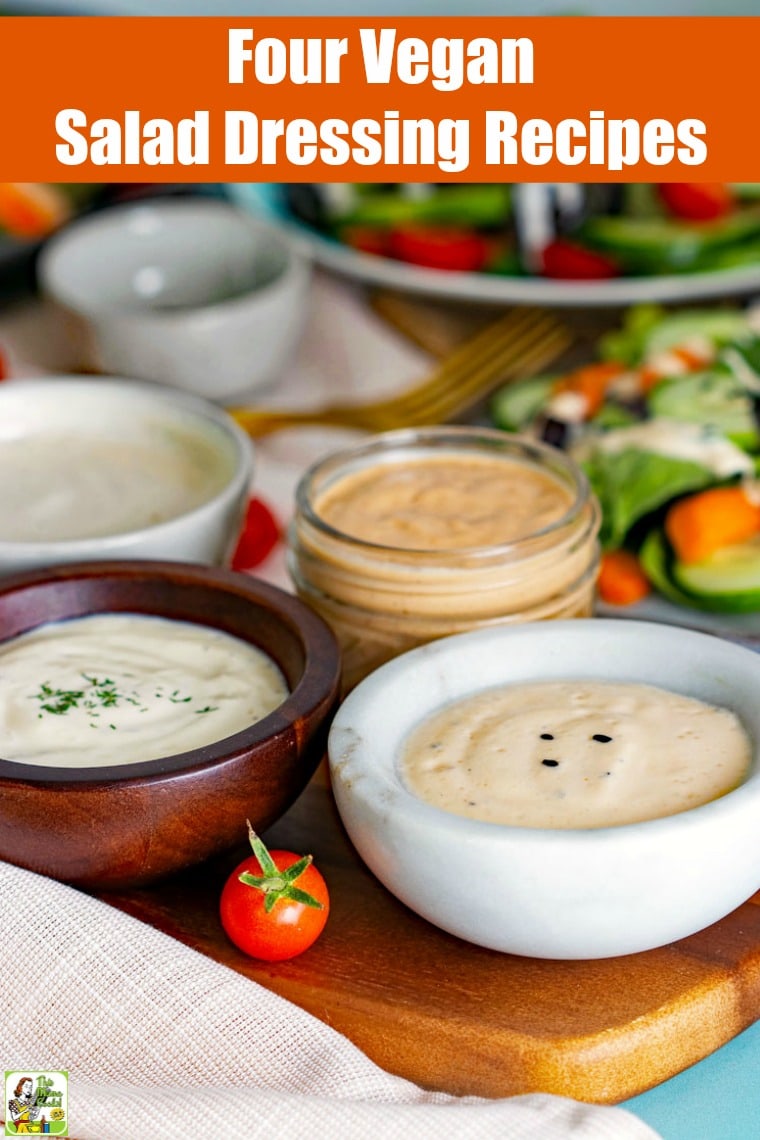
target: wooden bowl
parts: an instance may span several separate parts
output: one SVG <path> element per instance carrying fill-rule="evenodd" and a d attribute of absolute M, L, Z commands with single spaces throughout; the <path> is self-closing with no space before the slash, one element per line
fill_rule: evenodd
<path fill-rule="evenodd" d="M 248 728 L 211 745 L 158 760 L 101 768 L 49 768 L 0 759 L 0 859 L 85 888 L 111 889 L 140 885 L 213 856 L 245 839 L 247 818 L 257 831 L 265 829 L 283 814 L 306 786 L 323 753 L 327 728 L 338 699 L 340 655 L 333 635 L 323 621 L 294 596 L 244 575 L 195 565 L 146 561 L 81 563 L 16 576 L 0 582 L 0 642 L 43 624 L 96 613 L 134 612 L 209 625 L 260 647 L 276 661 L 289 681 L 290 695 L 276 710 Z"/>

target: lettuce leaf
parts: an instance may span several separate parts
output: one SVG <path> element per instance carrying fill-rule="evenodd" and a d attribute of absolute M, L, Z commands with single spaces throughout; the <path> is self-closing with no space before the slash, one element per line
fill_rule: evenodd
<path fill-rule="evenodd" d="M 652 329 L 661 324 L 667 312 L 657 305 L 644 303 L 633 307 L 625 312 L 620 329 L 612 330 L 601 337 L 599 347 L 602 359 L 617 361 L 627 367 L 633 367 L 640 363 Z"/>
<path fill-rule="evenodd" d="M 700 490 L 718 481 L 711 470 L 693 461 L 676 458 L 632 447 L 616 452 L 595 451 L 582 463 L 589 481 L 600 502 L 603 516 L 600 538 L 603 547 L 613 549 L 621 546 L 635 523 L 672 500 L 686 494 Z"/>

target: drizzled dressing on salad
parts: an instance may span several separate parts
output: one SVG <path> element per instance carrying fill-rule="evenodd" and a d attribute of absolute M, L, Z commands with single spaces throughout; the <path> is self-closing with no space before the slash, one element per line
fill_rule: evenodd
<path fill-rule="evenodd" d="M 719 308 L 667 314 L 649 305 L 629 311 L 622 328 L 603 338 L 600 361 L 556 377 L 538 377 L 506 388 L 494 399 L 494 418 L 503 427 L 544 438 L 570 452 L 583 466 L 602 507 L 600 597 L 616 605 L 639 601 L 653 587 L 673 604 L 722 613 L 760 613 L 760 333 L 757 310 Z"/>
<path fill-rule="evenodd" d="M 737 475 L 754 474 L 755 467 L 751 457 L 728 439 L 697 424 L 686 423 L 674 420 L 658 418 L 609 432 L 598 439 L 597 447 L 608 454 L 618 454 L 624 450 L 634 448 L 656 455 L 665 456 L 698 464 L 720 479 L 726 479 Z"/>

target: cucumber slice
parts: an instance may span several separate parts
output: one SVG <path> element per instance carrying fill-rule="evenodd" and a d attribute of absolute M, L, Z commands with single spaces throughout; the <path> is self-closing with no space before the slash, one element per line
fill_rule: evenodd
<path fill-rule="evenodd" d="M 707 272 L 756 265 L 760 263 L 760 241 L 756 238 L 746 242 L 726 247 L 708 251 L 697 260 L 692 268 L 694 272 Z"/>
<path fill-rule="evenodd" d="M 728 372 L 707 371 L 660 382 L 649 395 L 648 406 L 653 416 L 713 426 L 741 446 L 747 448 L 757 447 L 760 442 L 758 428 L 753 412 L 752 400 L 745 387 Z"/>
<path fill-rule="evenodd" d="M 662 530 L 656 529 L 650 532 L 642 544 L 638 553 L 640 564 L 652 584 L 660 594 L 668 600 L 678 605 L 705 610 L 710 608 L 680 589 L 673 581 L 671 574 L 672 553 Z"/>
<path fill-rule="evenodd" d="M 760 536 L 742 543 L 724 547 L 702 562 L 687 565 L 674 560 L 672 572 L 675 584 L 713 609 L 729 612 L 750 612 L 760 610 Z"/>
<path fill-rule="evenodd" d="M 706 612 L 742 614 L 760 611 L 760 545 L 744 563 L 745 573 L 733 577 L 733 585 L 748 586 L 749 588 L 734 589 L 728 584 L 733 574 L 727 565 L 717 567 L 717 579 L 711 572 L 707 562 L 698 565 L 707 568 L 707 574 L 693 576 L 697 564 L 687 567 L 675 561 L 670 546 L 662 531 L 658 529 L 649 533 L 639 551 L 639 557 L 643 570 L 659 593 L 674 604 Z M 692 591 L 684 579 L 685 570 L 686 578 L 698 588 Z M 721 553 L 732 550 L 738 553 L 739 547 L 726 548 Z M 754 572 L 750 567 L 750 562 L 754 564 Z M 737 563 L 743 560 L 740 554 Z"/>
<path fill-rule="evenodd" d="M 617 428 L 630 426 L 638 422 L 642 418 L 627 406 L 610 401 L 604 404 L 595 416 L 590 421 L 594 427 L 603 431 L 612 430 Z"/>
<path fill-rule="evenodd" d="M 628 271 L 641 273 L 674 272 L 691 265 L 706 248 L 698 231 L 689 226 L 684 226 L 661 219 L 603 216 L 588 219 L 579 230 L 579 237 L 593 248 L 617 258 Z"/>
<path fill-rule="evenodd" d="M 467 184 L 439 187 L 430 194 L 419 198 L 399 193 L 378 190 L 361 196 L 352 209 L 340 218 L 341 225 L 367 225 L 383 227 L 414 223 L 433 225 L 452 225 L 470 227 L 502 227 L 509 218 L 511 210 L 511 188 L 508 184 L 490 183 L 486 184 Z"/>
<path fill-rule="evenodd" d="M 659 272 L 686 270 L 706 251 L 744 241 L 760 233 L 760 207 L 752 205 L 718 221 L 698 224 L 665 219 L 640 217 L 600 216 L 589 218 L 579 230 L 579 236 L 595 248 L 619 258 L 627 268 L 635 272 Z"/>
<path fill-rule="evenodd" d="M 653 326 L 643 340 L 643 356 L 648 357 L 660 352 L 664 352 L 695 337 L 704 337 L 720 346 L 748 336 L 751 331 L 745 313 L 737 309 L 707 309 L 703 310 L 689 310 L 669 316 Z"/>
<path fill-rule="evenodd" d="M 648 183 L 634 183 L 632 184 L 624 184 L 622 188 L 623 200 L 623 207 L 620 212 L 624 217 L 649 218 L 666 217 L 666 211 L 655 185 Z"/>
<path fill-rule="evenodd" d="M 494 394 L 490 407 L 491 417 L 497 426 L 508 431 L 519 431 L 526 427 L 538 415 L 549 396 L 557 376 L 543 376 L 506 385 Z"/>

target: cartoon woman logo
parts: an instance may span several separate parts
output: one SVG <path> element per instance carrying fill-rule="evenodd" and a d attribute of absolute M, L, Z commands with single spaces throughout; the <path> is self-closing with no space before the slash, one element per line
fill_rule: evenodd
<path fill-rule="evenodd" d="M 30 1134 L 39 1132 L 39 1127 L 34 1124 L 42 1110 L 36 1106 L 36 1098 L 33 1091 L 33 1082 L 31 1077 L 24 1076 L 18 1082 L 15 1088 L 13 1098 L 8 1101 L 8 1109 L 12 1120 L 15 1125 L 17 1134 Z"/>

